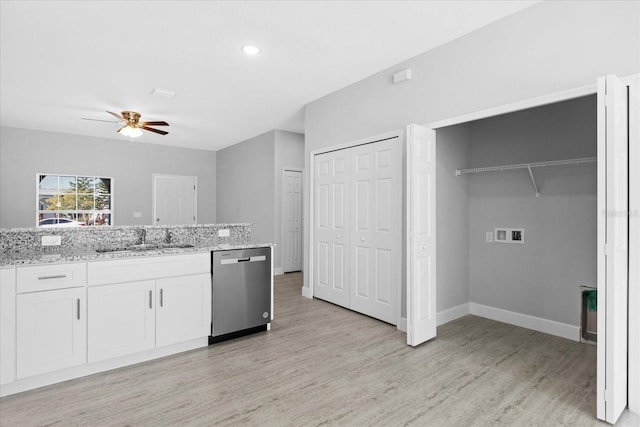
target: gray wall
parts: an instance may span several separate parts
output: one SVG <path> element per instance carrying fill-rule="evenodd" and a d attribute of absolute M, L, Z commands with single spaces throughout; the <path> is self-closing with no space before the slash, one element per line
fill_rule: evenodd
<path fill-rule="evenodd" d="M 469 275 L 470 301 L 494 307 L 577 326 L 579 322 L 579 285 L 596 286 L 597 186 L 596 163 L 577 166 L 562 166 L 532 169 L 541 195 L 537 198 L 527 169 L 466 175 L 457 179 L 469 182 L 469 225 L 470 239 Z M 478 167 L 596 156 L 597 116 L 595 95 L 478 121 L 467 124 L 470 132 L 470 167 Z M 485 232 L 493 231 L 495 227 L 525 228 L 525 244 L 485 243 Z"/>
<path fill-rule="evenodd" d="M 253 138 L 218 151 L 217 156 L 217 221 L 223 223 L 231 223 L 246 222 L 255 224 L 252 228 L 252 237 L 254 241 L 275 242 L 274 227 L 274 181 L 273 177 L 274 157 L 274 131 L 270 131 Z"/>
<path fill-rule="evenodd" d="M 468 126 L 461 125 L 437 130 L 436 135 L 436 186 L 436 196 L 437 204 L 436 208 L 437 234 L 436 244 L 437 262 L 437 311 L 440 312 L 469 302 L 469 185 L 467 180 L 461 179 L 454 174 L 456 169 L 465 168 L 469 160 L 470 139 Z"/>
<path fill-rule="evenodd" d="M 216 223 L 216 152 L 172 147 L 132 142 L 12 128 L 1 127 L 0 135 L 0 228 L 34 227 L 36 215 L 35 209 L 36 173 L 80 174 L 108 176 L 114 178 L 114 225 L 152 225 L 152 173 L 198 176 L 198 223 Z M 133 218 L 133 211 L 142 211 L 142 218 Z"/>
<path fill-rule="evenodd" d="M 282 181 L 283 169 L 287 167 L 302 169 L 304 168 L 304 135 L 302 134 L 279 130 L 275 130 L 275 158 L 274 165 L 275 187 L 275 199 L 274 236 L 278 245 L 274 253 L 274 266 L 282 268 L 282 209 L 283 205 L 282 192 Z"/>
<path fill-rule="evenodd" d="M 640 2 L 591 1 L 587 2 L 542 2 L 440 47 L 413 58 L 308 104 L 305 110 L 305 161 L 310 151 L 402 128 L 409 123 L 427 123 L 518 101 L 587 85 L 594 85 L 597 77 L 608 74 L 629 75 L 640 71 Z M 392 84 L 392 73 L 406 68 L 412 68 L 413 79 L 397 85 Z M 309 243 L 309 201 L 305 205 L 305 248 Z M 305 271 L 310 260 L 305 255 Z M 305 275 L 305 286 L 310 285 Z M 305 177 L 308 191 L 308 173 Z"/>
<path fill-rule="evenodd" d="M 276 243 L 274 254 L 274 268 L 278 269 L 282 267 L 281 246 L 282 196 L 282 170 L 285 166 L 302 168 L 304 164 L 304 135 L 280 130 L 273 130 L 250 139 L 218 151 L 217 182 L 217 218 L 219 222 L 248 222 L 256 224 L 252 229 L 252 238 L 256 241 Z"/>

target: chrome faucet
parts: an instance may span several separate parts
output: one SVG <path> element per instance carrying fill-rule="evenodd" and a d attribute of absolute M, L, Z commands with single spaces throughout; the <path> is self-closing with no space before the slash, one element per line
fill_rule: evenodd
<path fill-rule="evenodd" d="M 141 244 L 144 245 L 146 244 L 146 230 L 147 229 L 143 228 L 141 230 Z"/>

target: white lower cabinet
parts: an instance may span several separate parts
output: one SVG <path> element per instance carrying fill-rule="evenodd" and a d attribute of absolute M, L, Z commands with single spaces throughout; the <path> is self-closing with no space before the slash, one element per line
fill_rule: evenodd
<path fill-rule="evenodd" d="M 15 326 L 16 322 L 15 313 L 16 308 L 15 305 L 16 287 L 15 280 L 15 268 L 0 268 L 0 384 L 5 384 L 15 380 Z"/>
<path fill-rule="evenodd" d="M 144 281 L 92 287 L 88 288 L 88 303 L 90 308 L 88 319 L 88 362 L 94 362 L 155 348 L 155 281 Z"/>
<path fill-rule="evenodd" d="M 87 346 L 86 342 L 86 287 L 18 294 L 16 298 L 16 375 L 18 379 L 86 363 Z"/>
<path fill-rule="evenodd" d="M 100 286 L 89 287 L 88 296 L 90 308 L 88 322 L 88 361 L 94 362 L 204 337 L 209 335 L 210 324 L 211 288 L 210 276 L 206 274 Z"/>
<path fill-rule="evenodd" d="M 156 313 L 156 345 L 159 347 L 210 335 L 211 315 L 211 279 L 209 273 L 190 276 L 160 279 L 156 281 L 156 287 L 158 302 Z"/>

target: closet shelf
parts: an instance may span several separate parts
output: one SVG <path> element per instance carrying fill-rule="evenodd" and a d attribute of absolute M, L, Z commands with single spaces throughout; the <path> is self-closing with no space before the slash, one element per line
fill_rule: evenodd
<path fill-rule="evenodd" d="M 580 158 L 560 160 L 539 162 L 527 163 L 508 165 L 487 167 L 467 169 L 456 169 L 456 177 L 465 174 L 500 171 L 518 169 L 527 169 L 531 178 L 534 189 L 536 192 L 536 197 L 539 197 L 540 193 L 536 184 L 532 169 L 536 167 L 541 167 L 565 165 L 572 165 L 596 162 L 598 157 L 588 157 L 584 158 Z"/>

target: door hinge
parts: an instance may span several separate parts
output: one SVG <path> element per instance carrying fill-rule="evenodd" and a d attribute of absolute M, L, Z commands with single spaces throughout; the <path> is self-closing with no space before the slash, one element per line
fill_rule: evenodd
<path fill-rule="evenodd" d="M 605 256 L 608 256 L 609 255 L 608 244 L 606 244 L 604 245 L 604 249 L 603 251 Z"/>

